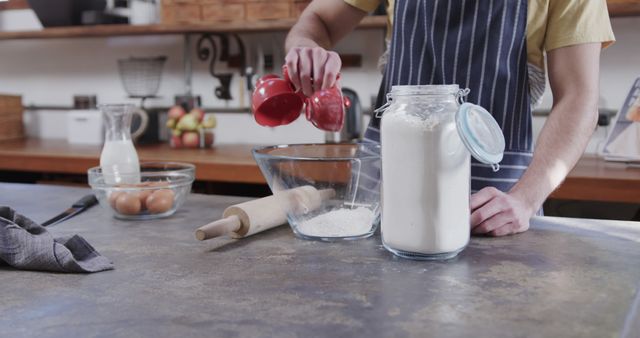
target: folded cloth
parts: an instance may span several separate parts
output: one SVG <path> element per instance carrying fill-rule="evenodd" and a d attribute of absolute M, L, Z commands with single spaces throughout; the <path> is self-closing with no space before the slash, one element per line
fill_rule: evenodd
<path fill-rule="evenodd" d="M 114 269 L 113 264 L 106 257 L 102 256 L 85 240 L 81 236 L 75 235 L 66 237 L 54 238 L 45 228 L 8 207 L 0 206 L 0 263 L 3 261 L 9 265 L 18 269 L 63 272 L 96 272 Z"/>

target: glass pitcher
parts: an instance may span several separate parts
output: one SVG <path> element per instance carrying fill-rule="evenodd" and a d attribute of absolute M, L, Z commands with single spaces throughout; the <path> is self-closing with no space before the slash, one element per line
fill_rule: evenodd
<path fill-rule="evenodd" d="M 100 163 L 106 184 L 135 184 L 140 183 L 140 168 L 139 159 L 131 137 L 131 123 L 133 114 L 139 112 L 134 105 L 126 104 L 103 104 L 97 106 L 102 111 L 106 131 L 105 142 L 100 159 Z"/>

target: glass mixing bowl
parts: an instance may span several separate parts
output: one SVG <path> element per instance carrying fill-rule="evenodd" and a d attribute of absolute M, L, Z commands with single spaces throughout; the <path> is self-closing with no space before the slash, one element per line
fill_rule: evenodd
<path fill-rule="evenodd" d="M 286 213 L 290 226 L 297 237 L 305 239 L 326 241 L 359 239 L 371 236 L 376 229 L 380 218 L 380 146 L 373 143 L 356 143 L 354 144 L 304 144 L 271 146 L 253 149 L 253 155 L 274 195 L 288 197 L 277 199 Z"/>
<path fill-rule="evenodd" d="M 134 184 L 107 184 L 100 167 L 95 167 L 88 170 L 88 181 L 101 206 L 107 210 L 116 218 L 130 220 L 142 220 L 155 219 L 169 216 L 176 212 L 186 199 L 191 190 L 191 186 L 195 178 L 195 166 L 190 164 L 169 162 L 141 162 L 140 183 Z"/>

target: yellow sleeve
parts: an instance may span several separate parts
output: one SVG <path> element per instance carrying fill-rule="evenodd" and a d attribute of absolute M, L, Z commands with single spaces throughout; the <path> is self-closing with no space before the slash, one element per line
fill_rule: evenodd
<path fill-rule="evenodd" d="M 344 0 L 345 2 L 346 3 L 359 9 L 366 12 L 371 12 L 375 10 L 381 2 L 381 0 Z"/>
<path fill-rule="evenodd" d="M 606 1 L 604 0 L 550 0 L 547 25 L 546 35 L 544 43 L 545 50 L 548 51 L 562 47 L 579 44 L 601 42 L 604 49 L 615 41 L 615 39 L 611 26 Z"/>

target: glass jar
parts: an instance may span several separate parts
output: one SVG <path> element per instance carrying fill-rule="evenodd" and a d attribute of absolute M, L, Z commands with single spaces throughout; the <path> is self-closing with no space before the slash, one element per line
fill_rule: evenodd
<path fill-rule="evenodd" d="M 381 121 L 382 197 L 382 215 L 381 228 L 383 244 L 391 252 L 401 257 L 416 259 L 446 259 L 454 257 L 465 248 L 470 238 L 470 151 L 482 162 L 496 165 L 501 160 L 504 149 L 504 139 L 498 125 L 489 113 L 481 107 L 461 102 L 469 90 L 460 90 L 458 85 L 427 85 L 423 86 L 393 86 Z"/>

